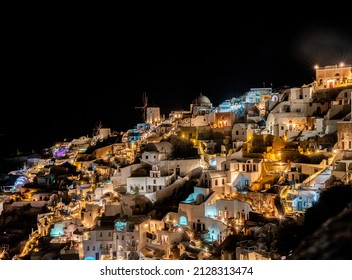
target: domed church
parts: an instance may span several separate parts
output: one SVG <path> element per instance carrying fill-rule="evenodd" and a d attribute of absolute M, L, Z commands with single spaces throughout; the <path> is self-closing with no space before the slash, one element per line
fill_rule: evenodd
<path fill-rule="evenodd" d="M 204 96 L 201 92 L 200 95 L 192 101 L 190 108 L 190 110 L 193 116 L 202 115 L 204 115 L 210 113 L 210 112 L 213 107 L 211 102 L 208 97 Z"/>

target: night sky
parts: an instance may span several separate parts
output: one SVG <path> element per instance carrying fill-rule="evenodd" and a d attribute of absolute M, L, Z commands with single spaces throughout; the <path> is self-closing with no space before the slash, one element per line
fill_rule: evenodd
<path fill-rule="evenodd" d="M 300 86 L 312 82 L 315 74 L 313 68 L 314 64 L 331 65 L 341 62 L 352 64 L 352 43 L 351 24 L 346 17 L 326 18 L 307 20 L 308 13 L 294 16 L 276 16 L 275 20 L 269 23 L 264 15 L 258 20 L 248 15 L 246 21 L 240 21 L 237 14 L 215 17 L 208 14 L 199 17 L 178 15 L 157 17 L 153 14 L 140 15 L 122 20 L 113 19 L 105 24 L 80 22 L 65 28 L 59 22 L 49 27 L 39 21 L 22 27 L 18 32 L 6 34 L 3 68 L 5 72 L 3 79 L 0 137 L 3 141 L 2 150 L 14 151 L 16 147 L 23 150 L 51 145 L 54 141 L 84 135 L 91 135 L 96 124 L 100 122 L 116 131 L 125 131 L 141 121 L 141 113 L 134 107 L 142 105 L 142 93 L 147 92 L 149 106 L 159 106 L 162 114 L 168 114 L 171 110 L 188 109 L 191 102 L 201 92 L 211 100 L 214 106 L 229 98 L 241 96 L 252 87 L 265 87 Z"/>

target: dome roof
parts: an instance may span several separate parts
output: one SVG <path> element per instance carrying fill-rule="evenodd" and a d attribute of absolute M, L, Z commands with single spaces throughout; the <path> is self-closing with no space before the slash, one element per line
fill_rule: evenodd
<path fill-rule="evenodd" d="M 211 104 L 211 103 L 208 97 L 204 96 L 201 92 L 200 94 L 197 98 L 192 101 L 192 104 L 200 105 L 203 104 Z"/>

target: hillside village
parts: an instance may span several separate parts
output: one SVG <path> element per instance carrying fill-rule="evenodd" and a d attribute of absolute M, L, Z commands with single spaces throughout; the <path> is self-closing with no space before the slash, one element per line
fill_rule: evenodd
<path fill-rule="evenodd" d="M 319 250 L 313 234 L 334 234 L 325 230 L 352 207 L 352 192 L 350 183 L 352 179 L 352 65 L 334 65 L 317 68 L 315 82 L 292 88 L 250 88 L 242 97 L 225 100 L 216 106 L 203 94 L 194 97 L 188 109 L 170 112 L 168 116 L 161 116 L 159 107 L 142 106 L 143 122 L 123 133 L 117 133 L 99 123 L 91 137 L 85 136 L 56 143 L 40 152 L 11 159 L 21 161 L 25 167 L 3 175 L 0 182 L 0 259 L 18 259 L 133 260 L 137 259 L 152 260 L 207 260 L 211 259 L 224 260 L 272 260 L 313 258 L 311 253 Z M 343 250 L 344 239 L 340 238 L 342 255 L 316 254 L 314 258 L 347 258 L 352 254 Z M 351 223 L 344 227 L 350 234 Z"/>

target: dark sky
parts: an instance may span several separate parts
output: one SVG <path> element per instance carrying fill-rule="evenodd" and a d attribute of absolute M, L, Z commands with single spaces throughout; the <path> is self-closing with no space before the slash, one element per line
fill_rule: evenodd
<path fill-rule="evenodd" d="M 277 16 L 271 22 L 265 17 L 247 16 L 245 21 L 239 20 L 237 14 L 192 17 L 185 17 L 181 14 L 159 17 L 155 14 L 139 15 L 122 20 L 110 18 L 109 23 L 102 24 L 93 20 L 89 24 L 85 21 L 63 27 L 62 20 L 48 26 L 41 21 L 21 26 L 18 32 L 5 34 L 2 69 L 6 70 L 3 79 L 1 122 L 0 133 L 17 139 L 13 143 L 20 147 L 24 141 L 33 146 L 46 145 L 65 137 L 78 137 L 82 135 L 90 135 L 98 122 L 117 131 L 125 131 L 141 120 L 140 112 L 134 108 L 142 105 L 142 93 L 146 92 L 150 105 L 159 106 L 162 113 L 167 115 L 172 109 L 189 109 L 189 104 L 201 92 L 211 100 L 214 106 L 229 98 L 242 95 L 252 87 L 272 86 L 278 88 L 285 85 L 298 86 L 312 82 L 314 77 L 313 64 L 330 65 L 341 62 L 352 64 L 352 36 L 347 18 L 304 20 L 309 16 Z"/>

